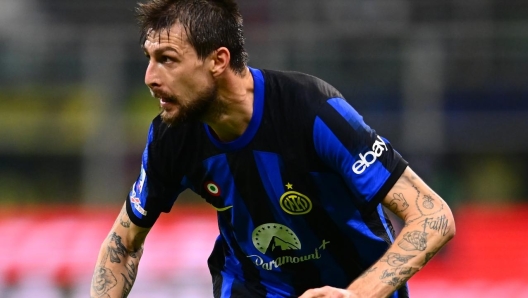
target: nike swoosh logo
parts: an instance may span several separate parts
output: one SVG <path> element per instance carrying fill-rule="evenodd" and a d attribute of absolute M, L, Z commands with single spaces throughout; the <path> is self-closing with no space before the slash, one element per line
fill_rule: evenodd
<path fill-rule="evenodd" d="M 213 206 L 216 210 L 220 212 L 225 211 L 233 207 L 232 205 L 230 206 L 229 206 L 222 208 L 217 208 Z"/>

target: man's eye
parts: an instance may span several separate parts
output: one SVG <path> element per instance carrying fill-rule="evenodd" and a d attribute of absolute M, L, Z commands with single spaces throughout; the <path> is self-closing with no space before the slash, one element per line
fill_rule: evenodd
<path fill-rule="evenodd" d="M 175 61 L 170 57 L 166 56 L 162 56 L 160 60 L 161 60 L 161 62 L 165 63 Z"/>

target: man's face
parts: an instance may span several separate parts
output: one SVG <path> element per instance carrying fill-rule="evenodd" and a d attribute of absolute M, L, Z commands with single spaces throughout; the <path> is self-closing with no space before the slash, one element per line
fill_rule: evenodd
<path fill-rule="evenodd" d="M 170 31 L 150 32 L 144 44 L 144 50 L 149 62 L 145 76 L 145 82 L 151 91 L 152 96 L 160 100 L 161 114 L 162 119 L 167 125 L 192 120 L 201 120 L 217 98 L 217 88 L 209 69 L 212 60 L 208 57 L 203 61 L 199 59 L 195 50 L 189 43 L 184 28 L 178 23 L 171 27 Z"/>

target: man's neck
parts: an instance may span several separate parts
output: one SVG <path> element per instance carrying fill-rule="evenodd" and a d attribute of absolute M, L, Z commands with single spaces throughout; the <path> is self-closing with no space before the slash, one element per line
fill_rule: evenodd
<path fill-rule="evenodd" d="M 233 141 L 239 137 L 246 131 L 253 114 L 254 90 L 254 83 L 252 75 L 247 67 L 242 75 L 238 75 L 230 71 L 222 78 L 218 81 L 218 93 L 220 108 L 218 109 L 219 113 L 206 118 L 204 121 L 212 130 L 218 139 L 223 142 Z"/>

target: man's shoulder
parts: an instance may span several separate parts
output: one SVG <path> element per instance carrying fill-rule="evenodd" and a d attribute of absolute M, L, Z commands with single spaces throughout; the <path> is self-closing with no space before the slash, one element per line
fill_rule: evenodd
<path fill-rule="evenodd" d="M 343 97 L 339 91 L 333 86 L 324 80 L 311 74 L 295 71 L 285 71 L 262 69 L 267 82 L 274 89 L 279 88 L 282 92 L 286 92 L 296 94 L 308 94 L 325 99 L 336 97 Z"/>

